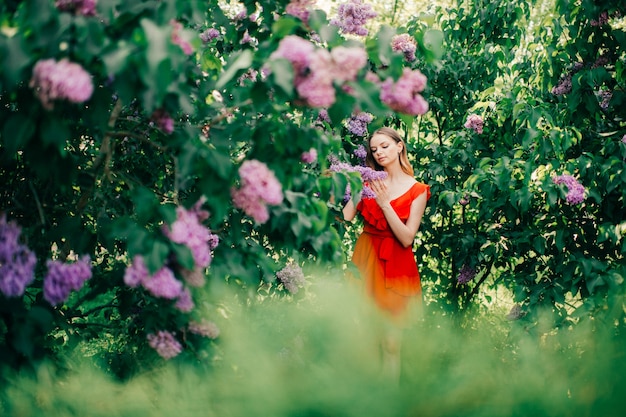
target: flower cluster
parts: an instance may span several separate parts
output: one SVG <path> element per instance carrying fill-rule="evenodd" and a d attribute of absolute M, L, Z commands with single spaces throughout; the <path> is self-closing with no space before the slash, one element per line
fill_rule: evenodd
<path fill-rule="evenodd" d="M 200 34 L 199 36 L 202 41 L 202 42 L 207 43 L 213 40 L 218 39 L 222 36 L 219 30 L 214 28 L 209 28 Z"/>
<path fill-rule="evenodd" d="M 202 268 L 207 268 L 210 264 L 212 259 L 211 250 L 215 248 L 219 242 L 219 238 L 215 235 L 206 227 L 201 223 L 209 217 L 209 213 L 201 209 L 204 199 L 200 199 L 195 205 L 188 210 L 179 205 L 176 210 L 177 218 L 170 226 L 163 226 L 163 233 L 173 242 L 185 245 L 189 248 L 193 255 L 195 266 Z"/>
<path fill-rule="evenodd" d="M 301 156 L 301 161 L 305 163 L 310 164 L 316 161 L 318 156 L 317 151 L 315 148 L 311 148 L 310 150 L 302 153 Z"/>
<path fill-rule="evenodd" d="M 92 95 L 94 88 L 91 76 L 80 65 L 64 59 L 57 61 L 53 59 L 39 60 L 33 68 L 33 73 L 29 85 L 32 88 L 44 107 L 48 110 L 53 109 L 53 102 L 57 100 L 66 100 L 76 103 L 81 103 L 87 101 Z"/>
<path fill-rule="evenodd" d="M 276 272 L 276 277 L 283 285 L 288 292 L 292 294 L 296 294 L 304 285 L 305 279 L 303 272 L 299 265 L 292 263 L 290 263 L 280 270 Z"/>
<path fill-rule="evenodd" d="M 265 163 L 257 160 L 245 160 L 239 169 L 239 174 L 241 181 L 240 188 L 231 188 L 231 196 L 235 207 L 242 209 L 246 214 L 250 216 L 259 224 L 265 223 L 269 218 L 268 205 L 277 205 L 281 203 L 283 199 L 282 185 L 275 176 L 274 172 L 269 169 Z"/>
<path fill-rule="evenodd" d="M 604 110 L 608 109 L 610 102 L 612 98 L 613 94 L 611 91 L 605 90 L 601 90 L 598 92 L 598 96 L 599 104 L 600 108 Z"/>
<path fill-rule="evenodd" d="M 155 333 L 147 334 L 147 339 L 150 346 L 164 359 L 170 359 L 180 354 L 182 350 L 182 346 L 171 332 L 162 330 Z"/>
<path fill-rule="evenodd" d="M 170 115 L 165 109 L 159 108 L 152 113 L 151 118 L 151 122 L 159 129 L 163 132 L 167 134 L 171 134 L 174 130 L 174 121 Z"/>
<path fill-rule="evenodd" d="M 281 40 L 277 49 L 271 54 L 270 59 L 276 59 L 283 58 L 288 60 L 292 65 L 294 72 L 294 85 L 299 96 L 311 107 L 329 107 L 336 101 L 334 83 L 341 84 L 348 81 L 354 81 L 360 69 L 364 67 L 367 62 L 367 52 L 361 47 L 350 47 L 338 46 L 329 51 L 322 48 L 316 48 L 312 42 L 294 35 L 289 35 Z"/>
<path fill-rule="evenodd" d="M 568 190 L 566 198 L 566 202 L 573 205 L 577 204 L 581 204 L 584 200 L 585 188 L 580 184 L 576 178 L 570 175 L 565 174 L 561 175 L 552 177 L 553 184 L 565 184 Z"/>
<path fill-rule="evenodd" d="M 457 282 L 460 284 L 466 284 L 473 280 L 476 275 L 476 270 L 465 263 L 460 270 L 457 278 Z"/>
<path fill-rule="evenodd" d="M 402 113 L 410 115 L 420 115 L 425 114 L 428 110 L 428 104 L 420 93 L 424 90 L 427 80 L 425 76 L 418 70 L 412 70 L 408 68 L 404 68 L 401 76 L 396 82 L 390 77 L 381 84 L 380 100 L 393 110 Z"/>
<path fill-rule="evenodd" d="M 358 165 L 354 166 L 348 163 L 339 161 L 336 157 L 332 157 L 329 169 L 332 172 L 358 172 L 363 183 L 362 194 L 362 198 L 375 198 L 375 194 L 367 184 L 372 181 L 377 180 L 384 180 L 387 176 L 387 171 L 377 171 L 366 166 Z M 344 196 L 344 201 L 350 198 L 350 191 L 348 187 Z"/>
<path fill-rule="evenodd" d="M 92 276 L 90 256 L 84 256 L 75 263 L 65 263 L 54 260 L 48 260 L 46 264 L 48 271 L 44 278 L 43 293 L 44 298 L 52 305 L 56 305 L 65 301 L 72 291 L 77 291 L 82 288 L 84 282 Z"/>
<path fill-rule="evenodd" d="M 363 137 L 367 135 L 368 131 L 367 130 L 368 124 L 373 120 L 373 116 L 369 113 L 365 112 L 358 112 L 360 113 L 352 114 L 347 123 L 347 127 L 348 131 L 354 135 Z"/>
<path fill-rule="evenodd" d="M 340 4 L 337 11 L 338 15 L 336 18 L 331 19 L 330 24 L 338 26 L 344 34 L 352 34 L 362 36 L 366 36 L 369 32 L 364 26 L 368 20 L 377 16 L 377 13 L 372 9 L 371 5 L 362 3 L 362 0 L 349 0 L 348 2 Z"/>
<path fill-rule="evenodd" d="M 289 4 L 287 5 L 285 10 L 286 14 L 288 14 L 296 17 L 303 21 L 307 25 L 311 8 L 315 5 L 315 0 L 291 0 Z"/>
<path fill-rule="evenodd" d="M 401 34 L 392 36 L 391 47 L 393 51 L 402 53 L 406 61 L 411 62 L 415 60 L 416 58 L 417 43 L 413 37 L 405 33 Z"/>
<path fill-rule="evenodd" d="M 210 321 L 203 320 L 202 322 L 191 321 L 188 326 L 188 330 L 192 333 L 211 339 L 217 339 L 220 334 L 220 330 L 218 326 L 214 322 Z"/>
<path fill-rule="evenodd" d="M 524 316 L 524 312 L 522 310 L 521 305 L 517 304 L 515 304 L 506 316 L 506 319 L 511 321 L 518 320 Z"/>
<path fill-rule="evenodd" d="M 561 76 L 557 85 L 552 88 L 551 93 L 554 95 L 563 95 L 571 92 L 572 88 L 572 76 L 583 68 L 584 64 L 580 62 L 576 62 L 572 67 L 572 69 L 565 74 Z"/>
<path fill-rule="evenodd" d="M 136 255 L 133 259 L 132 264 L 126 268 L 124 275 L 124 281 L 127 286 L 134 288 L 141 285 L 150 293 L 156 297 L 168 299 L 175 299 L 180 296 L 183 289 L 183 284 L 175 276 L 172 270 L 166 266 L 162 267 L 152 275 L 149 272 L 142 256 Z"/>
<path fill-rule="evenodd" d="M 626 144 L 626 134 L 622 137 L 621 142 L 625 144 Z"/>
<path fill-rule="evenodd" d="M 32 251 L 25 245 L 20 243 L 21 228 L 14 221 L 6 222 L 6 215 L 2 214 L 0 218 L 0 291 L 7 297 L 15 297 L 23 295 L 25 289 L 34 279 L 34 270 L 37 262 L 36 257 Z"/>
<path fill-rule="evenodd" d="M 353 152 L 354 156 L 358 158 L 361 165 L 364 165 L 367 157 L 367 151 L 364 145 L 360 144 L 359 144 L 355 150 Z"/>
<path fill-rule="evenodd" d="M 179 46 L 183 51 L 187 55 L 191 55 L 193 52 L 193 48 L 191 44 L 185 39 L 180 35 L 183 29 L 183 25 L 175 19 L 173 19 L 169 21 L 173 29 L 172 30 L 171 40 L 174 44 Z"/>
<path fill-rule="evenodd" d="M 88 16 L 96 16 L 96 6 L 97 0 L 55 0 L 55 6 L 59 11 L 73 13 L 77 15 Z"/>
<path fill-rule="evenodd" d="M 482 116 L 475 114 L 469 114 L 463 127 L 474 130 L 477 134 L 481 134 L 483 133 L 484 121 L 482 117 Z"/>
<path fill-rule="evenodd" d="M 607 11 L 602 11 L 604 12 L 601 12 L 597 20 L 591 20 L 590 22 L 591 26 L 602 26 L 607 24 L 609 20 L 609 16 Z"/>

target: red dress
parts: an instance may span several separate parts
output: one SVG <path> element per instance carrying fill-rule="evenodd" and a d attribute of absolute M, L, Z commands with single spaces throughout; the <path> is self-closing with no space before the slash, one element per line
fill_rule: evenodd
<path fill-rule="evenodd" d="M 356 242 L 352 259 L 362 275 L 367 293 L 371 296 L 379 307 L 395 316 L 401 315 L 406 309 L 411 298 L 421 293 L 421 287 L 420 278 L 412 247 L 404 247 L 393 234 L 382 211 L 375 199 L 362 199 L 357 205 L 357 209 L 361 214 L 364 220 L 364 230 Z M 430 198 L 430 186 L 418 182 L 402 195 L 391 202 L 391 206 L 403 222 L 407 221 L 413 200 L 425 192 L 427 199 Z"/>

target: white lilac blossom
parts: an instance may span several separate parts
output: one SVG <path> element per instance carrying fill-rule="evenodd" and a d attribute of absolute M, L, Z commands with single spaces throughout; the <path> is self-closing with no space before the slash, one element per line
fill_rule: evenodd
<path fill-rule="evenodd" d="M 290 263 L 280 270 L 276 274 L 277 279 L 281 282 L 287 291 L 292 294 L 296 294 L 304 285 L 305 279 L 303 272 L 299 265 L 292 263 Z"/>

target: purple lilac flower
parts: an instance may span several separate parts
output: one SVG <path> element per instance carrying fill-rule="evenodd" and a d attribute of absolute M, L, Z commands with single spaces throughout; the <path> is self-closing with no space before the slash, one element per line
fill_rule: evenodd
<path fill-rule="evenodd" d="M 598 18 L 598 20 L 593 20 L 593 18 L 590 22 L 591 26 L 595 26 L 597 27 L 602 26 L 608 23 L 609 19 L 609 16 L 607 11 L 602 11 L 604 12 L 601 12 Z"/>
<path fill-rule="evenodd" d="M 315 4 L 315 0 L 291 0 L 289 4 L 287 5 L 285 10 L 286 14 L 288 14 L 296 17 L 306 24 L 308 24 L 309 15 L 311 10 Z"/>
<path fill-rule="evenodd" d="M 310 150 L 302 153 L 301 156 L 301 161 L 307 164 L 310 164 L 316 161 L 318 156 L 317 151 L 315 148 L 311 148 Z"/>
<path fill-rule="evenodd" d="M 419 70 L 412 70 L 408 68 L 404 68 L 403 73 L 396 82 L 391 78 L 386 79 L 381 85 L 380 99 L 393 110 L 402 113 L 410 115 L 420 115 L 425 114 L 428 110 L 428 104 L 424 98 L 419 93 L 423 91 L 426 85 L 427 79 Z"/>
<path fill-rule="evenodd" d="M 460 284 L 466 284 L 473 280 L 476 275 L 476 270 L 466 264 L 464 264 L 460 270 L 457 278 L 457 282 Z"/>
<path fill-rule="evenodd" d="M 220 239 L 213 235 L 209 229 L 200 222 L 207 219 L 209 215 L 207 211 L 200 209 L 205 199 L 201 198 L 193 207 L 188 210 L 179 205 L 176 210 L 177 218 L 170 226 L 164 226 L 162 230 L 165 235 L 173 242 L 185 245 L 191 250 L 195 264 L 201 268 L 208 267 L 212 261 L 211 244 L 217 245 Z"/>
<path fill-rule="evenodd" d="M 474 130 L 477 134 L 482 134 L 483 132 L 484 121 L 482 117 L 482 116 L 475 114 L 469 114 L 463 127 Z"/>
<path fill-rule="evenodd" d="M 94 88 L 91 76 L 79 64 L 73 63 L 65 59 L 57 62 L 53 59 L 39 60 L 33 68 L 33 73 L 29 85 L 32 88 L 44 107 L 48 110 L 53 109 L 53 102 L 57 100 L 66 100 L 76 103 L 81 103 L 87 101 L 92 95 Z"/>
<path fill-rule="evenodd" d="M 276 272 L 276 277 L 283 285 L 288 292 L 292 294 L 296 294 L 304 285 L 305 279 L 303 272 L 300 266 L 294 263 L 290 263 L 280 270 Z"/>
<path fill-rule="evenodd" d="M 625 144 L 626 144 L 626 134 L 622 137 L 621 142 Z"/>
<path fill-rule="evenodd" d="M 563 95 L 568 93 L 571 92 L 572 88 L 572 75 L 570 74 L 566 74 L 565 76 L 561 77 L 557 85 L 553 87 L 551 91 L 553 95 Z"/>
<path fill-rule="evenodd" d="M 214 322 L 210 321 L 202 320 L 201 322 L 191 321 L 188 326 L 188 330 L 192 333 L 211 339 L 217 339 L 220 334 L 220 330 L 218 326 Z"/>
<path fill-rule="evenodd" d="M 174 307 L 178 310 L 182 312 L 188 312 L 192 311 L 195 305 L 193 301 L 191 293 L 188 288 L 184 288 L 180 293 L 177 298 Z"/>
<path fill-rule="evenodd" d="M 573 205 L 580 204 L 584 201 L 585 197 L 585 188 L 580 184 L 576 178 L 570 175 L 564 174 L 563 175 L 555 176 L 552 179 L 553 183 L 557 184 L 563 184 L 567 186 L 568 192 L 566 198 L 566 203 Z"/>
<path fill-rule="evenodd" d="M 56 305 L 65 301 L 72 291 L 77 291 L 81 289 L 85 281 L 92 277 L 90 256 L 86 255 L 81 258 L 75 263 L 65 263 L 54 260 L 47 260 L 46 265 L 48 270 L 44 279 L 43 290 L 44 298 L 52 305 Z"/>
<path fill-rule="evenodd" d="M 364 145 L 363 144 L 359 144 L 355 150 L 353 152 L 354 155 L 358 158 L 361 165 L 364 165 L 367 155 L 367 151 Z"/>
<path fill-rule="evenodd" d="M 150 276 L 149 272 L 142 256 L 136 255 L 133 259 L 131 265 L 126 268 L 123 279 L 126 285 L 132 288 L 136 288 L 149 278 Z"/>
<path fill-rule="evenodd" d="M 15 297 L 23 295 L 26 287 L 34 280 L 34 271 L 37 260 L 35 254 L 25 245 L 19 243 L 21 228 L 15 221 L 6 222 L 6 215 L 2 214 L 0 218 L 0 291 L 7 297 Z"/>
<path fill-rule="evenodd" d="M 152 123 L 159 129 L 163 132 L 167 134 L 171 134 L 174 130 L 174 121 L 168 112 L 161 108 L 159 108 L 152 113 L 151 118 Z"/>
<path fill-rule="evenodd" d="M 202 41 L 202 42 L 207 43 L 213 40 L 218 39 L 222 36 L 219 30 L 214 28 L 209 28 L 200 34 L 199 36 Z"/>
<path fill-rule="evenodd" d="M 171 19 L 169 24 L 173 27 L 171 38 L 172 43 L 179 46 L 183 51 L 187 55 L 191 55 L 193 52 L 193 48 L 191 44 L 185 39 L 180 35 L 183 30 L 183 25 L 175 19 Z"/>
<path fill-rule="evenodd" d="M 231 196 L 235 207 L 244 210 L 245 213 L 253 218 L 259 224 L 265 223 L 269 218 L 269 213 L 267 205 L 276 205 L 281 203 L 283 199 L 282 185 L 277 179 L 274 173 L 263 162 L 256 160 L 245 160 L 239 169 L 239 174 L 241 181 L 240 188 L 231 188 Z"/>
<path fill-rule="evenodd" d="M 348 2 L 340 4 L 337 11 L 338 15 L 336 18 L 331 19 L 330 24 L 338 26 L 343 33 L 364 36 L 368 35 L 368 31 L 364 26 L 368 20 L 377 16 L 377 13 L 373 10 L 371 5 L 362 3 L 362 0 L 349 0 Z"/>
<path fill-rule="evenodd" d="M 331 123 L 331 122 L 327 109 L 320 109 L 318 113 L 317 121 L 322 122 Z"/>
<path fill-rule="evenodd" d="M 96 6 L 97 0 L 55 0 L 55 6 L 59 11 L 73 13 L 76 15 L 89 16 L 95 16 L 97 11 L 96 10 Z"/>
<path fill-rule="evenodd" d="M 356 114 L 352 114 L 348 121 L 348 125 L 347 127 L 349 132 L 357 136 L 366 136 L 368 132 L 367 129 L 368 125 L 373 119 L 373 115 L 366 112 L 360 112 Z"/>
<path fill-rule="evenodd" d="M 178 342 L 173 334 L 168 331 L 160 330 L 154 334 L 152 333 L 147 335 L 147 339 L 150 346 L 164 359 L 170 359 L 178 355 L 182 350 L 182 345 Z"/>
<path fill-rule="evenodd" d="M 365 166 L 358 165 L 354 166 L 348 163 L 339 161 L 335 158 L 331 158 L 331 164 L 328 169 L 332 172 L 358 172 L 363 182 L 362 194 L 362 198 L 375 198 L 375 195 L 371 189 L 367 184 L 368 183 L 375 180 L 384 180 L 387 176 L 387 171 L 378 171 Z M 344 195 L 344 202 L 347 195 L 349 199 L 349 189 L 347 189 Z"/>
<path fill-rule="evenodd" d="M 240 42 L 240 44 L 244 45 L 245 44 L 256 45 L 257 41 L 255 37 L 250 36 L 249 32 L 246 30 Z"/>
<path fill-rule="evenodd" d="M 417 43 L 413 37 L 408 34 L 405 33 L 393 36 L 391 42 L 391 47 L 393 51 L 402 53 L 404 56 L 406 61 L 411 62 L 415 60 L 416 58 Z"/>
<path fill-rule="evenodd" d="M 599 106 L 604 110 L 608 109 L 610 102 L 611 99 L 613 95 L 614 94 L 610 91 L 606 90 L 602 90 L 598 92 Z"/>

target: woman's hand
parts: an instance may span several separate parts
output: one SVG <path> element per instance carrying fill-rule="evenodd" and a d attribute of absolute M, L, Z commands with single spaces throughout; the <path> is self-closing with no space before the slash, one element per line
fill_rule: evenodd
<path fill-rule="evenodd" d="M 382 180 L 372 180 L 369 184 L 370 189 L 374 192 L 376 201 L 379 206 L 383 209 L 390 207 L 390 201 L 391 201 L 390 197 L 386 183 Z"/>

